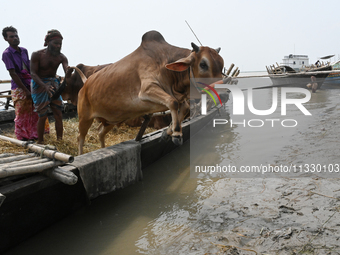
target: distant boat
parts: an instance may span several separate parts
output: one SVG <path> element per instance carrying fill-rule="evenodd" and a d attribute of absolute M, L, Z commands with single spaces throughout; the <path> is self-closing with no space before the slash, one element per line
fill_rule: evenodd
<path fill-rule="evenodd" d="M 279 64 L 283 66 L 288 66 L 295 70 L 297 72 L 301 71 L 305 66 L 309 66 L 309 60 L 308 55 L 295 55 L 291 54 L 283 57 L 285 58 L 282 59 L 283 62 Z"/>
<path fill-rule="evenodd" d="M 340 73 L 330 73 L 325 80 L 324 83 L 328 85 L 335 85 L 339 86 L 340 84 Z M 340 70 L 340 61 L 335 61 L 337 62 L 331 63 L 331 65 L 333 70 Z"/>
<path fill-rule="evenodd" d="M 284 56 L 283 63 L 274 65 L 268 67 L 266 66 L 269 76 L 274 86 L 279 87 L 296 87 L 309 88 L 313 87 L 313 93 L 316 89 L 320 89 L 322 85 L 329 73 L 324 73 L 321 71 L 328 71 L 332 70 L 332 66 L 328 62 L 325 64 L 319 60 L 313 65 L 309 65 L 309 59 L 307 55 L 295 55 L 291 54 L 288 56 Z"/>

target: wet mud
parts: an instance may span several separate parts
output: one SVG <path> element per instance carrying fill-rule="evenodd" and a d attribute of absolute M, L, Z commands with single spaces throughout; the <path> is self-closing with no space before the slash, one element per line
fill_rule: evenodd
<path fill-rule="evenodd" d="M 272 178 L 243 178 L 203 179 L 198 181 L 195 195 L 198 199 L 181 208 L 183 217 L 187 217 L 187 221 L 183 224 L 177 208 L 170 212 L 160 220 L 151 225 L 147 232 L 157 232 L 155 227 L 162 229 L 162 234 L 154 236 L 153 243 L 159 244 L 153 249 L 148 245 L 148 251 L 141 249 L 142 253 L 149 254 L 340 254 L 340 191 L 338 166 L 340 153 L 339 139 L 340 119 L 339 90 L 330 91 L 329 101 L 321 106 L 317 102 L 311 105 L 313 112 L 313 121 L 290 137 L 288 142 L 273 159 L 272 165 L 302 166 L 304 170 L 287 175 L 279 175 Z M 148 242 L 146 235 L 140 241 Z M 318 93 L 327 93 L 323 91 Z"/>

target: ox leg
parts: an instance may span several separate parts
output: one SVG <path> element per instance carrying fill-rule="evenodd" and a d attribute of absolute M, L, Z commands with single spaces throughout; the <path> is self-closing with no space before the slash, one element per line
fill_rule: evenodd
<path fill-rule="evenodd" d="M 99 131 L 99 134 L 98 134 L 101 146 L 101 148 L 105 148 L 105 136 L 114 126 L 115 125 L 105 124 L 103 122 Z"/>
<path fill-rule="evenodd" d="M 140 141 L 149 123 L 151 119 L 152 115 L 146 115 L 142 117 L 145 119 L 144 120 L 138 133 L 135 139 L 135 141 Z"/>
<path fill-rule="evenodd" d="M 184 101 L 181 105 L 179 111 L 179 122 L 181 123 L 186 117 L 190 117 L 190 107 L 187 101 Z"/>
<path fill-rule="evenodd" d="M 180 104 L 179 109 L 178 118 L 179 128 L 180 135 L 176 135 L 175 131 L 174 133 L 172 135 L 172 140 L 174 144 L 178 145 L 182 145 L 183 143 L 182 128 L 181 124 L 182 122 L 189 113 L 190 116 L 190 107 L 186 101 L 184 101 L 184 102 Z M 176 128 L 178 129 L 178 127 L 175 127 L 174 127 L 176 131 Z"/>
<path fill-rule="evenodd" d="M 79 122 L 79 127 L 78 144 L 78 153 L 79 155 L 83 154 L 83 148 L 85 140 L 86 135 L 93 122 L 93 119 L 83 120 L 85 119 L 80 119 Z"/>
<path fill-rule="evenodd" d="M 181 145 L 182 143 L 181 123 L 179 122 L 178 113 L 179 108 L 180 104 L 177 99 L 167 93 L 158 86 L 158 84 L 154 83 L 152 79 L 143 81 L 141 86 L 141 90 L 139 94 L 139 98 L 144 101 L 149 101 L 157 104 L 166 106 L 171 112 L 172 123 L 172 127 L 168 127 L 167 134 L 172 136 L 172 141 L 177 145 Z"/>
<path fill-rule="evenodd" d="M 169 141 L 171 137 L 172 130 L 171 126 L 172 128 L 172 121 L 169 125 L 169 127 L 162 132 L 161 139 L 162 140 L 166 142 L 167 142 Z M 167 133 L 170 132 L 171 132 L 170 134 Z"/>

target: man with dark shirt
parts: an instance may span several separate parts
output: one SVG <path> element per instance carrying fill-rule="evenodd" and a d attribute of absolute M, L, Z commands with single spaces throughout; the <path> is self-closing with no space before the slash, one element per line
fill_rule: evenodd
<path fill-rule="evenodd" d="M 6 27 L 2 30 L 2 34 L 5 40 L 9 43 L 9 47 L 3 52 L 2 59 L 12 79 L 11 82 L 11 90 L 12 100 L 14 104 L 16 117 L 15 120 L 15 133 L 18 140 L 33 140 L 38 138 L 37 130 L 38 114 L 34 112 L 33 102 L 32 102 L 30 85 L 31 81 L 30 70 L 30 64 L 27 49 L 19 47 L 20 41 L 17 31 L 14 27 L 10 26 L 11 27 Z"/>
<path fill-rule="evenodd" d="M 54 98 L 53 96 L 60 86 L 60 80 L 56 76 L 57 69 L 61 63 L 66 74 L 68 66 L 68 61 L 65 55 L 61 54 L 61 49 L 63 37 L 58 30 L 50 30 L 45 38 L 45 44 L 46 48 L 32 53 L 31 60 L 31 75 L 33 80 L 32 83 L 32 98 L 37 112 L 39 116 L 38 127 L 38 143 L 44 143 L 44 124 L 47 117 L 47 111 L 49 106 L 53 113 L 55 120 L 55 126 L 58 141 L 62 139 L 63 132 L 62 113 L 62 100 L 61 96 Z"/>

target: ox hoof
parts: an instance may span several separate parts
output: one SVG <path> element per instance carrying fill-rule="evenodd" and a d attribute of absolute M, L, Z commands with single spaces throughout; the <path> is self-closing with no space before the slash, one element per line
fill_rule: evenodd
<path fill-rule="evenodd" d="M 168 142 L 170 140 L 170 136 L 167 134 L 167 130 L 165 130 L 162 132 L 161 139 L 163 141 Z"/>
<path fill-rule="evenodd" d="M 175 136 L 177 137 L 172 137 L 172 141 L 175 145 L 180 146 L 183 144 L 183 140 L 182 136 Z"/>

